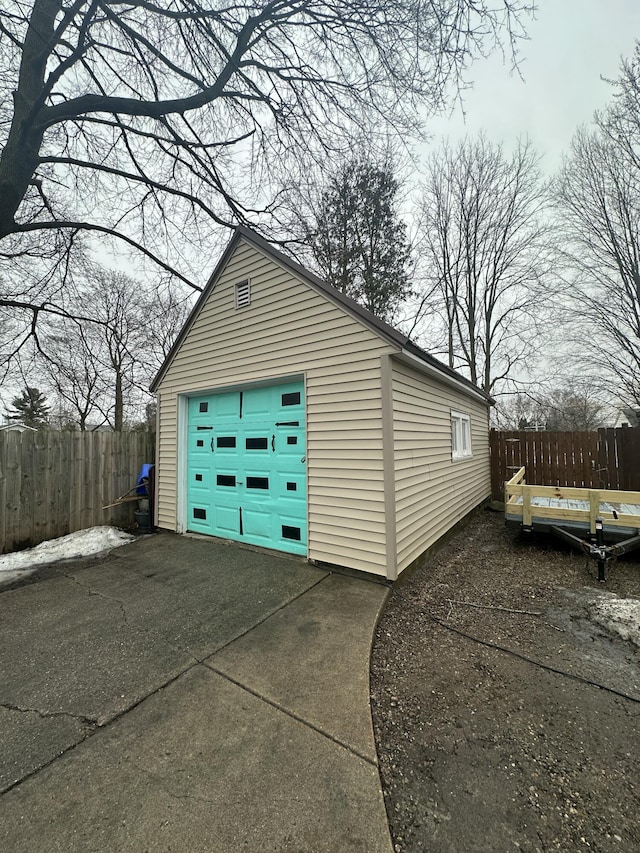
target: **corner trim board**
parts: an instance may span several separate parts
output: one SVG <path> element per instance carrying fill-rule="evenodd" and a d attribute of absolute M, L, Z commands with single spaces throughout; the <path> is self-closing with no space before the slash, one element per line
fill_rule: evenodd
<path fill-rule="evenodd" d="M 156 427 L 156 434 L 154 461 L 155 467 L 155 475 L 154 479 L 155 483 L 153 501 L 151 525 L 152 529 L 159 524 L 159 476 L 160 470 L 159 466 L 160 452 L 160 443 L 159 439 L 160 431 L 160 419 L 161 393 L 156 393 L 156 415 L 155 419 Z"/>
<path fill-rule="evenodd" d="M 388 580 L 394 581 L 398 578 L 397 561 L 397 551 L 395 474 L 394 431 L 393 404 L 393 371 L 392 356 L 384 353 L 381 357 L 381 398 L 382 420 L 385 523 L 386 575 Z"/>
<path fill-rule="evenodd" d="M 176 517 L 176 531 L 181 534 L 187 531 L 187 459 L 188 437 L 188 396 L 184 394 L 178 394 L 177 405 L 177 460 L 176 483 L 177 496 Z"/>

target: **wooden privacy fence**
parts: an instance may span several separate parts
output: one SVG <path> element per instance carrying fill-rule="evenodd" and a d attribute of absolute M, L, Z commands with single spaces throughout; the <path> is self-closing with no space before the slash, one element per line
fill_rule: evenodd
<path fill-rule="evenodd" d="M 155 434 L 146 432 L 62 432 L 51 430 L 43 430 L 35 432 L 0 431 L 0 553 L 38 544 L 43 541 L 89 527 L 100 525 L 130 526 L 134 519 L 135 503 L 127 503 L 105 510 L 101 509 L 135 486 L 142 464 L 154 462 Z"/>
<path fill-rule="evenodd" d="M 617 429 L 601 429 L 596 432 L 490 431 L 492 499 L 501 502 L 504 496 L 504 484 L 520 467 L 525 466 L 526 482 L 530 484 L 605 489 L 640 490 L 640 428 L 621 428 Z"/>

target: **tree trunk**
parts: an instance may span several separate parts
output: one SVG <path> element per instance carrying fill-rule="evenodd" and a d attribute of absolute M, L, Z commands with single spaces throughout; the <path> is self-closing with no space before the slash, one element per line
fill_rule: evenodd
<path fill-rule="evenodd" d="M 24 43 L 17 90 L 13 94 L 14 112 L 5 147 L 0 156 L 0 239 L 15 231 L 15 215 L 33 180 L 39 161 L 39 154 L 44 132 L 42 126 L 36 121 L 43 104 L 39 102 L 43 92 L 47 60 L 50 54 L 50 46 L 54 40 L 54 25 L 61 6 L 60 0 L 35 0 Z"/>
<path fill-rule="evenodd" d="M 116 372 L 115 391 L 115 400 L 114 423 L 114 430 L 120 432 L 123 428 L 123 417 L 124 405 L 123 398 L 122 375 L 120 371 Z"/>

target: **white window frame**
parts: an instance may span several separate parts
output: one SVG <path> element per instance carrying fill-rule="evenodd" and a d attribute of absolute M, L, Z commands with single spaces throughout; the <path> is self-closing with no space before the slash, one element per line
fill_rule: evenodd
<path fill-rule="evenodd" d="M 472 457 L 471 421 L 469 414 L 451 410 L 451 427 L 452 449 L 452 460 L 466 459 Z"/>

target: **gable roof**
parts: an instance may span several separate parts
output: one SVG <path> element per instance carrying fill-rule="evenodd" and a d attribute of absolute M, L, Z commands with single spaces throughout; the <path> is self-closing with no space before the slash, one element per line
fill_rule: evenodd
<path fill-rule="evenodd" d="M 243 226 L 238 226 L 177 338 L 150 386 L 150 391 L 155 392 L 162 379 L 212 291 L 222 271 L 239 243 L 243 240 L 254 246 L 277 263 L 339 305 L 379 336 L 397 346 L 413 365 L 452 383 L 473 396 L 479 397 L 488 404 L 493 404 L 492 398 L 463 376 L 425 351 L 403 334 L 382 320 L 271 244 L 257 233 Z"/>

